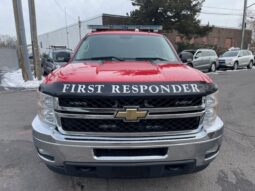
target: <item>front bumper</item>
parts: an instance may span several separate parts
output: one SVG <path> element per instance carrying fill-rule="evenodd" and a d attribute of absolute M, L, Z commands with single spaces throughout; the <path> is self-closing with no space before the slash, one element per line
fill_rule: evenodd
<path fill-rule="evenodd" d="M 32 123 L 34 143 L 40 158 L 50 167 L 62 168 L 79 165 L 88 166 L 136 166 L 153 166 L 177 164 L 192 164 L 197 168 L 206 166 L 218 155 L 222 140 L 223 130 L 223 123 L 218 117 L 213 126 L 208 130 L 201 129 L 201 131 L 195 134 L 155 137 L 137 137 L 129 138 L 103 137 L 67 136 L 60 133 L 54 128 L 40 121 L 40 120 L 37 116 Z M 134 156 L 96 156 L 95 149 L 132 149 L 155 149 L 158 148 L 163 148 L 167 149 L 166 155 Z"/>
<path fill-rule="evenodd" d="M 219 62 L 219 68 L 232 68 L 234 66 L 234 62 L 233 61 L 231 62 Z"/>

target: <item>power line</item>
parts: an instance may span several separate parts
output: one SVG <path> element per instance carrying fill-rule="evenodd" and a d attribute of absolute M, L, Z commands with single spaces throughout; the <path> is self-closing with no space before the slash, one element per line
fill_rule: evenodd
<path fill-rule="evenodd" d="M 234 9 L 219 7 L 207 6 L 203 6 L 203 8 L 214 9 L 220 9 L 225 10 L 238 11 L 242 12 L 242 9 Z"/>
<path fill-rule="evenodd" d="M 75 21 L 77 21 L 77 19 L 70 14 L 69 13 L 66 9 L 66 7 L 65 9 L 62 5 L 61 6 L 57 0 L 54 0 L 56 5 L 61 9 L 62 9 L 63 12 L 65 12 L 65 14 L 69 16 L 69 17 Z"/>
<path fill-rule="evenodd" d="M 229 16 L 243 16 L 240 14 L 230 13 L 226 13 L 212 12 L 206 12 L 202 11 L 199 13 L 203 14 L 214 15 Z"/>
<path fill-rule="evenodd" d="M 248 6 L 246 7 L 249 8 L 255 5 L 255 3 L 253 3 Z"/>

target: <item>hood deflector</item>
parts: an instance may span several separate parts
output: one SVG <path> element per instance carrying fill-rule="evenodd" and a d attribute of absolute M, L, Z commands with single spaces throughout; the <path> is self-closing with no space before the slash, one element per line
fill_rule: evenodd
<path fill-rule="evenodd" d="M 80 83 L 56 82 L 51 84 L 43 84 L 39 87 L 39 91 L 46 94 L 56 97 L 92 97 L 124 97 L 131 96 L 135 97 L 139 97 L 143 96 L 147 97 L 162 96 L 205 96 L 213 93 L 218 90 L 218 86 L 212 83 L 200 82 L 182 82 L 178 83 L 174 82 L 166 82 L 158 83 L 160 82 L 150 83 Z"/>

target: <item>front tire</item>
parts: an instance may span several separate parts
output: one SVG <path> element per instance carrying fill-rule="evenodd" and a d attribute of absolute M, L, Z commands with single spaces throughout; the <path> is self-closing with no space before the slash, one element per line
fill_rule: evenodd
<path fill-rule="evenodd" d="M 247 67 L 248 69 L 252 69 L 253 67 L 253 61 L 250 61 L 250 62 Z"/>
<path fill-rule="evenodd" d="M 233 67 L 232 70 L 237 70 L 238 68 L 238 64 L 239 63 L 235 62 Z"/>
<path fill-rule="evenodd" d="M 216 64 L 214 63 L 211 65 L 210 72 L 216 72 L 217 68 L 216 70 Z"/>

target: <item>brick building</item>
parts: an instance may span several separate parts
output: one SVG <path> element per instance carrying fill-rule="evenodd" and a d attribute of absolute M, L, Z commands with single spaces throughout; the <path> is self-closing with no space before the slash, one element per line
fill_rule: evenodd
<path fill-rule="evenodd" d="M 181 35 L 176 32 L 174 32 L 166 34 L 172 43 L 176 45 L 180 43 L 184 43 L 196 45 L 201 46 L 215 47 L 223 49 L 228 49 L 232 47 L 240 47 L 241 41 L 241 31 L 240 29 L 232 28 L 228 28 L 218 27 L 214 26 L 212 30 L 207 36 L 203 37 L 193 38 L 189 40 L 186 39 Z M 245 35 L 244 44 L 244 48 L 248 48 L 251 42 L 252 38 L 252 31 L 250 30 L 246 30 Z"/>

